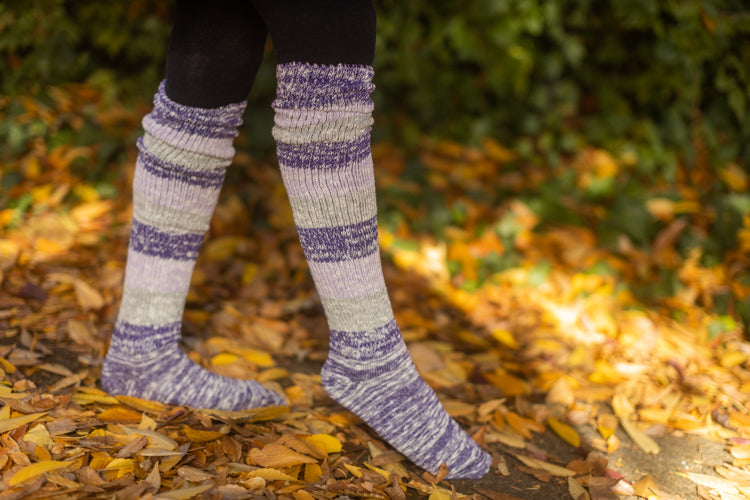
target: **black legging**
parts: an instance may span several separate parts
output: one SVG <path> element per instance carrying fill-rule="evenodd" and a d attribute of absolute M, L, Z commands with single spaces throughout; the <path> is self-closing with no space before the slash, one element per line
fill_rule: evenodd
<path fill-rule="evenodd" d="M 373 61 L 375 41 L 375 10 L 370 0 L 177 0 L 174 25 L 168 49 L 166 73 L 166 94 L 175 102 L 194 107 L 213 108 L 246 99 L 262 60 L 267 33 L 271 35 L 278 63 L 301 62 L 326 65 L 344 64 L 371 65 Z"/>

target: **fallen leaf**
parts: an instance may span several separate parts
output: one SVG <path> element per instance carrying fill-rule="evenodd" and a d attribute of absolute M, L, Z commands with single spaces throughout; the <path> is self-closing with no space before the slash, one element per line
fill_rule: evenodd
<path fill-rule="evenodd" d="M 43 474 L 71 465 L 73 461 L 67 461 L 48 460 L 35 463 L 26 466 L 16 472 L 7 480 L 7 484 L 12 487 Z"/>

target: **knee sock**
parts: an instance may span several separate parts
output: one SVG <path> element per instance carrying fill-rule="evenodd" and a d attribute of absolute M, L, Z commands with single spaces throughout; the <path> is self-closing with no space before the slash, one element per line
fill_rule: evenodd
<path fill-rule="evenodd" d="M 379 252 L 374 174 L 370 147 L 372 69 L 368 66 L 344 65 L 333 66 L 286 63 L 278 66 L 274 134 L 283 181 L 289 196 L 302 247 L 326 314 L 330 330 L 329 356 L 322 370 L 323 386 L 332 398 L 357 415 L 387 441 L 416 464 L 434 474 L 444 462 L 450 470 L 448 478 L 479 478 L 487 472 L 492 460 L 445 411 L 434 392 L 417 373 L 395 321 L 384 282 Z"/>
<path fill-rule="evenodd" d="M 138 142 L 139 152 L 133 184 L 134 211 L 121 307 L 102 372 L 102 385 L 109 393 L 129 395 L 171 404 L 185 404 L 193 407 L 236 410 L 283 403 L 283 398 L 255 382 L 223 377 L 208 371 L 191 361 L 180 347 L 182 315 L 196 258 L 216 204 L 226 170 L 234 155 L 232 143 L 242 119 L 245 102 L 211 109 L 185 106 L 168 99 L 163 83 L 154 99 L 154 110 L 143 119 L 145 134 Z"/>

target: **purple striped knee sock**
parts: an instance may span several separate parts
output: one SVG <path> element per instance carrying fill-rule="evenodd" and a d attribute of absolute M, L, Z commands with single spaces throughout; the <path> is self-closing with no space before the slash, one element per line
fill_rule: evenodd
<path fill-rule="evenodd" d="M 458 425 L 446 412 L 435 394 L 417 373 L 395 322 L 383 277 L 379 252 L 374 174 L 370 147 L 372 69 L 368 66 L 320 66 L 296 63 L 278 65 L 274 131 L 282 177 L 289 196 L 301 243 L 331 329 L 329 355 L 322 371 L 323 386 L 332 398 L 356 414 L 388 442 L 422 468 L 435 473 L 443 462 L 450 468 L 449 478 L 479 478 L 488 471 L 491 459 Z"/>
<path fill-rule="evenodd" d="M 184 404 L 198 408 L 237 410 L 283 403 L 283 398 L 256 382 L 222 377 L 194 364 L 180 348 L 182 315 L 196 258 L 215 207 L 226 170 L 234 155 L 233 140 L 242 121 L 244 102 L 213 109 L 193 108 L 173 102 L 166 96 L 163 82 L 154 100 L 154 110 L 143 119 L 145 134 L 138 142 L 139 152 L 133 184 L 133 218 L 122 303 L 101 376 L 103 388 L 113 394 L 122 394 L 174 404 Z"/>

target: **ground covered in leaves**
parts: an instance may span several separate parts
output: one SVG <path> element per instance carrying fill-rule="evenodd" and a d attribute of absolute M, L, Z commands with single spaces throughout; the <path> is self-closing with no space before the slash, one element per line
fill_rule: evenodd
<path fill-rule="evenodd" d="M 495 458 L 491 473 L 481 481 L 445 481 L 416 469 L 323 393 L 317 372 L 326 356 L 327 328 L 297 238 L 277 168 L 253 157 L 245 135 L 195 272 L 184 322 L 185 347 L 194 361 L 227 376 L 255 378 L 286 395 L 290 405 L 236 413 L 175 407 L 102 392 L 97 379 L 121 293 L 130 217 L 129 193 L 138 123 L 148 107 L 123 108 L 85 85 L 51 89 L 48 101 L 25 99 L 0 102 L 0 113 L 21 127 L 18 154 L 3 159 L 0 208 L 0 499 L 25 498 L 343 498 L 595 498 L 750 498 L 750 346 L 733 311 L 750 298 L 750 211 L 733 247 L 712 263 L 676 244 L 685 233 L 709 240 L 711 215 L 687 181 L 666 197 L 661 186 L 650 186 L 637 210 L 625 210 L 594 194 L 617 189 L 633 160 L 588 147 L 554 168 L 518 160 L 511 151 L 489 139 L 479 148 L 424 140 L 418 159 L 410 159 L 388 143 L 374 145 L 381 209 L 381 239 L 394 311 L 418 368 L 451 413 Z M 90 166 L 108 157 L 102 142 L 65 140 L 93 131 L 126 149 L 106 167 L 111 176 L 91 181 Z M 635 215 L 659 229 L 648 246 L 640 245 L 610 222 Z M 746 193 L 749 176 L 732 164 L 721 173 L 729 191 Z M 728 312 L 716 313 L 714 297 L 723 297 Z M 579 194 L 559 190 L 568 181 Z"/>

